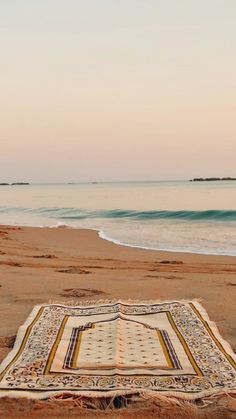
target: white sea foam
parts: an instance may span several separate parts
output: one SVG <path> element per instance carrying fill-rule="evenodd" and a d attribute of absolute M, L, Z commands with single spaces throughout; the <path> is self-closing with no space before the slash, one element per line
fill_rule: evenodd
<path fill-rule="evenodd" d="M 159 251 L 176 253 L 177 252 L 183 253 L 198 254 L 202 254 L 220 256 L 218 255 L 227 256 L 236 256 L 236 250 L 231 252 L 232 251 L 225 252 L 221 250 L 217 252 L 210 251 L 196 250 L 191 249 L 187 247 L 172 248 L 168 247 L 157 247 L 148 246 L 140 244 L 129 244 L 116 239 L 109 236 L 109 235 L 105 233 L 101 229 L 98 233 L 98 234 L 100 238 L 113 243 L 117 245 L 123 246 L 131 248 L 137 248 L 146 250 Z"/>
<path fill-rule="evenodd" d="M 134 247 L 153 250 L 173 251 L 222 255 L 236 255 L 236 182 L 231 183 L 208 185 L 194 185 L 187 182 L 132 184 L 73 185 L 73 189 L 68 185 L 36 185 L 28 189 L 10 189 L 1 191 L 0 200 L 0 224 L 32 226 L 58 228 L 85 228 L 97 231 L 101 238 L 123 246 Z"/>

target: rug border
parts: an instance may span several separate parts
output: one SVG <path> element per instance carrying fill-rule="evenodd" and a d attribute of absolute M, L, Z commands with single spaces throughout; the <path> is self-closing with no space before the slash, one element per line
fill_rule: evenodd
<path fill-rule="evenodd" d="M 82 301 L 74 301 L 70 304 L 62 302 L 45 303 L 34 306 L 34 307 L 25 321 L 24 324 L 19 327 L 16 339 L 13 348 L 5 358 L 0 365 L 0 374 L 13 362 L 21 347 L 28 328 L 36 318 L 42 308 L 51 305 L 66 307 L 90 307 L 104 304 L 109 305 L 116 303 L 131 305 L 136 304 L 142 305 L 151 304 L 179 303 L 192 304 L 198 311 L 212 331 L 214 336 L 219 342 L 223 349 L 233 360 L 236 364 L 236 356 L 231 346 L 221 335 L 215 322 L 211 320 L 205 308 L 201 305 L 197 299 L 189 300 L 121 300 L 104 300 Z M 69 395 L 88 398 L 90 397 L 97 398 L 123 396 L 127 395 L 138 394 L 142 397 L 152 397 L 158 399 L 165 397 L 172 397 L 176 399 L 192 401 L 213 396 L 230 395 L 228 394 L 236 395 L 236 389 L 224 390 L 213 390 L 197 393 L 188 393 L 172 391 L 162 391 L 146 390 L 137 388 L 133 390 L 88 391 L 80 390 L 65 390 L 43 391 L 34 392 L 27 390 L 0 390 L 0 398 L 5 397 L 16 398 L 43 399 L 63 395 Z"/>

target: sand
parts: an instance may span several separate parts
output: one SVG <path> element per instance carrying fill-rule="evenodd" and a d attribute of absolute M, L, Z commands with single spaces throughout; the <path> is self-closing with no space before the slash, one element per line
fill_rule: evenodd
<path fill-rule="evenodd" d="M 211 319 L 215 321 L 222 335 L 236 352 L 236 257 L 203 255 L 145 250 L 117 245 L 99 238 L 97 232 L 89 230 L 37 228 L 0 226 L 0 342 L 0 362 L 9 351 L 19 326 L 24 322 L 34 305 L 52 300 L 61 301 L 96 299 L 153 299 L 168 300 L 197 298 L 206 309 Z M 16 417 L 15 403 L 11 410 L 8 402 L 0 401 L 0 416 L 6 417 L 6 409 Z M 53 417 L 44 406 L 40 410 L 40 417 Z M 19 417 L 28 412 L 21 402 L 22 410 Z M 218 416 L 215 412 L 213 417 L 228 417 L 224 410 L 224 416 Z M 37 414 L 32 407 L 31 416 Z M 216 411 L 221 414 L 221 407 Z M 153 417 L 145 415 L 141 417 Z"/>

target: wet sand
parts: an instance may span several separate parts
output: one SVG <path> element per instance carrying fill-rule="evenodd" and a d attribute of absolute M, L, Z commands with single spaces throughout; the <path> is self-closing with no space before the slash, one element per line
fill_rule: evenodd
<path fill-rule="evenodd" d="M 162 300 L 189 299 L 198 298 L 206 309 L 211 319 L 215 321 L 223 337 L 231 344 L 232 348 L 236 351 L 236 312 L 235 308 L 236 294 L 236 257 L 224 256 L 214 256 L 145 250 L 120 246 L 99 238 L 95 231 L 86 230 L 38 228 L 0 226 L 0 233 L 0 346 L 0 362 L 9 351 L 19 326 L 24 322 L 34 305 L 52 300 L 62 301 L 96 299 L 158 299 Z M 6 404 L 0 402 L 0 416 Z"/>

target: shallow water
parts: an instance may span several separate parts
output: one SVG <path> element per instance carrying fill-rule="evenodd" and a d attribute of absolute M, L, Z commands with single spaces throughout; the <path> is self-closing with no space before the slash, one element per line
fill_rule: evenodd
<path fill-rule="evenodd" d="M 101 237 L 106 238 L 115 242 L 144 248 L 203 253 L 236 255 L 236 182 L 232 181 L 222 182 L 208 182 L 198 183 L 181 181 L 183 182 L 149 182 L 82 184 L 58 184 L 15 186 L 0 186 L 0 224 L 6 224 L 55 227 L 62 225 L 89 228 L 99 230 Z"/>

